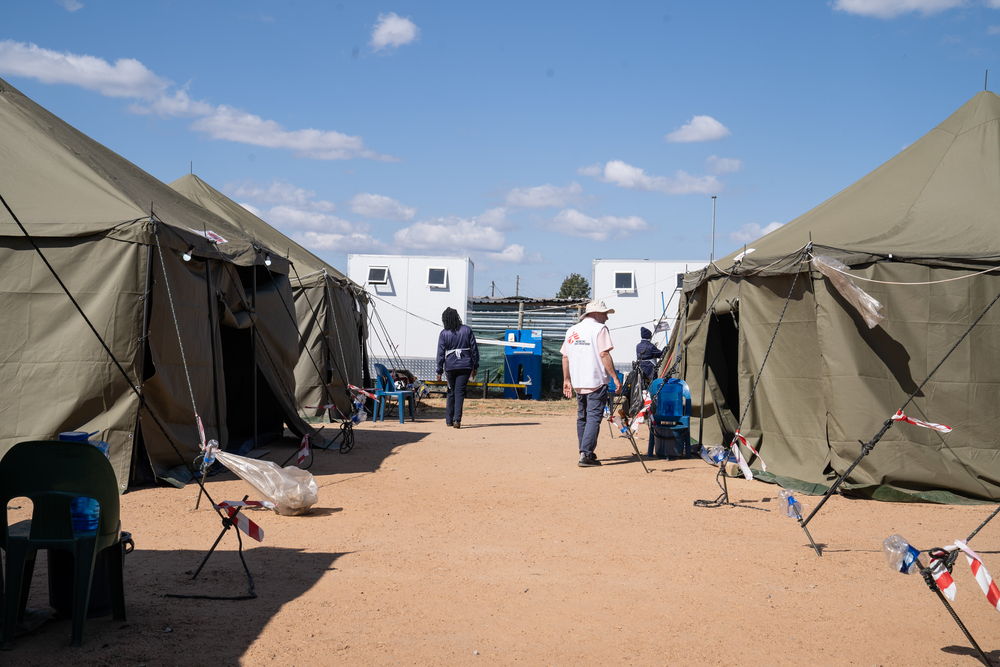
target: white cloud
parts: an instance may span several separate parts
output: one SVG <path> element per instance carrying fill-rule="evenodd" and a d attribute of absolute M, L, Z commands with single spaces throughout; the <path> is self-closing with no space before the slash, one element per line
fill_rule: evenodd
<path fill-rule="evenodd" d="M 270 148 L 279 148 L 293 150 L 297 156 L 327 160 L 348 159 L 359 157 L 374 159 L 389 159 L 365 148 L 361 138 L 334 131 L 312 129 L 286 131 L 277 121 L 263 119 L 256 115 L 224 105 L 218 105 L 211 115 L 203 116 L 192 124 L 193 129 L 203 132 L 214 138 Z"/>
<path fill-rule="evenodd" d="M 542 255 L 536 252 L 532 253 L 528 253 L 523 245 L 519 244 L 511 244 L 499 252 L 486 253 L 486 257 L 491 260 L 498 262 L 512 264 L 520 264 L 539 263 L 543 261 Z"/>
<path fill-rule="evenodd" d="M 370 235 L 367 224 L 352 222 L 328 213 L 334 209 L 333 203 L 315 198 L 315 192 L 284 182 L 276 181 L 265 186 L 252 183 L 232 184 L 225 186 L 226 192 L 234 197 L 246 197 L 260 203 L 275 204 L 267 208 L 248 203 L 240 203 L 244 208 L 265 220 L 307 248 L 314 251 L 365 252 L 386 251 L 387 246 Z"/>
<path fill-rule="evenodd" d="M 906 13 L 919 13 L 926 16 L 942 12 L 966 4 L 966 0 L 835 0 L 833 6 L 835 10 L 847 13 L 886 19 L 893 18 Z M 997 3 L 990 1 L 989 6 L 996 7 Z"/>
<path fill-rule="evenodd" d="M 576 181 L 563 188 L 549 184 L 533 187 L 512 189 L 506 196 L 506 204 L 513 207 L 532 208 L 557 207 L 563 207 L 577 199 L 582 191 L 581 187 Z"/>
<path fill-rule="evenodd" d="M 0 45 L 0 74 L 29 77 L 50 84 L 71 84 L 111 97 L 131 98 L 140 101 L 129 106 L 129 110 L 135 113 L 153 113 L 166 117 L 196 117 L 191 127 L 214 138 L 263 147 L 292 150 L 300 157 L 326 160 L 360 158 L 391 161 L 396 158 L 379 154 L 365 147 L 362 138 L 334 131 L 317 129 L 287 130 L 278 123 L 236 108 L 191 99 L 186 90 L 155 74 L 136 59 L 124 58 L 111 63 L 98 57 L 56 52 L 29 43 L 1 40 Z"/>
<path fill-rule="evenodd" d="M 488 253 L 488 257 L 496 261 L 511 263 L 524 263 L 526 256 L 526 252 L 524 246 L 519 244 L 511 244 L 499 252 L 494 252 Z"/>
<path fill-rule="evenodd" d="M 557 214 L 553 220 L 555 230 L 567 235 L 581 237 L 602 242 L 613 236 L 618 237 L 625 237 L 636 231 L 640 231 L 650 228 L 645 220 L 637 216 L 622 217 L 606 216 L 595 218 L 587 215 L 575 209 L 565 209 Z"/>
<path fill-rule="evenodd" d="M 83 3 L 78 0 L 57 0 L 57 3 L 65 9 L 70 12 L 75 12 L 84 7 Z"/>
<path fill-rule="evenodd" d="M 440 251 L 468 250 L 499 251 L 504 247 L 504 235 L 501 231 L 472 219 L 450 218 L 441 218 L 431 221 L 422 221 L 397 231 L 394 235 L 395 242 L 406 249 L 434 249 Z"/>
<path fill-rule="evenodd" d="M 287 205 L 278 205 L 269 209 L 263 217 L 276 227 L 286 231 L 296 231 L 305 230 L 328 233 L 349 233 L 365 226 L 349 222 L 339 217 L 316 211 L 299 208 Z"/>
<path fill-rule="evenodd" d="M 510 228 L 512 226 L 506 216 L 507 210 L 503 207 L 498 207 L 489 209 L 475 219 L 479 224 L 501 230 Z"/>
<path fill-rule="evenodd" d="M 593 175 L 601 181 L 629 189 L 660 192 L 667 194 L 711 194 L 719 192 L 722 188 L 721 183 L 713 176 L 693 176 L 681 170 L 677 171 L 672 177 L 653 176 L 646 174 L 644 170 L 619 160 L 610 160 L 602 167 L 595 165 L 582 168 L 579 173 Z"/>
<path fill-rule="evenodd" d="M 387 14 L 380 14 L 372 31 L 370 44 L 374 50 L 378 51 L 387 48 L 395 48 L 410 43 L 417 39 L 420 30 L 409 18 L 401 17 L 391 12 Z"/>
<path fill-rule="evenodd" d="M 319 251 L 329 250 L 343 252 L 379 252 L 387 249 L 386 245 L 366 233 L 356 232 L 341 234 L 308 231 L 294 236 L 295 240 L 310 250 Z"/>
<path fill-rule="evenodd" d="M 50 84 L 72 84 L 110 97 L 155 98 L 166 90 L 170 82 L 157 76 L 137 60 L 129 58 L 120 59 L 112 63 L 97 57 L 58 52 L 38 47 L 34 44 L 2 39 L 0 43 L 0 74 L 29 77 Z"/>
<path fill-rule="evenodd" d="M 669 133 L 664 137 L 668 142 L 685 143 L 711 141 L 718 140 L 730 135 L 730 131 L 721 123 L 710 116 L 702 115 L 695 115 L 688 123 Z"/>
<path fill-rule="evenodd" d="M 369 218 L 393 220 L 398 221 L 409 221 L 416 215 L 416 208 L 405 206 L 399 202 L 387 196 L 369 193 L 359 193 L 352 198 L 350 203 L 352 212 Z"/>
<path fill-rule="evenodd" d="M 758 223 L 748 223 L 741 226 L 740 229 L 729 234 L 729 238 L 733 241 L 740 243 L 747 243 L 752 242 L 773 231 L 781 227 L 783 223 L 777 222 L 771 222 L 762 228 Z"/>
<path fill-rule="evenodd" d="M 251 204 L 241 202 L 239 205 L 251 213 L 259 218 L 263 218 L 263 213 L 260 209 L 255 206 Z"/>
<path fill-rule="evenodd" d="M 191 99 L 186 90 L 178 89 L 171 93 L 163 93 L 154 99 L 146 101 L 140 104 L 129 105 L 129 110 L 138 114 L 154 114 L 164 117 L 189 117 L 210 115 L 215 112 L 215 107 L 209 103 Z"/>
<path fill-rule="evenodd" d="M 274 181 L 267 185 L 262 185 L 251 182 L 231 183 L 223 186 L 223 190 L 230 196 L 234 198 L 249 199 L 257 203 L 274 204 L 284 204 L 315 211 L 332 211 L 336 208 L 332 202 L 315 199 L 316 193 L 282 181 Z"/>
<path fill-rule="evenodd" d="M 712 155 L 707 158 L 706 162 L 709 170 L 716 174 L 733 173 L 739 171 L 742 167 L 742 161 L 735 158 L 725 158 Z"/>

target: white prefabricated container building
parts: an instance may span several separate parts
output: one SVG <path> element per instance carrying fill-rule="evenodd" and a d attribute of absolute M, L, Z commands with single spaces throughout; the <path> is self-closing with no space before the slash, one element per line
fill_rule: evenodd
<path fill-rule="evenodd" d="M 616 310 L 607 323 L 615 346 L 611 354 L 619 370 L 628 370 L 635 359 L 635 348 L 640 339 L 640 327 L 652 329 L 666 311 L 664 319 L 672 328 L 675 322 L 679 297 L 679 275 L 707 266 L 707 261 L 700 260 L 594 259 L 592 270 L 591 293 L 594 299 L 603 299 L 608 306 Z M 669 331 L 654 332 L 653 342 L 663 350 Z"/>
<path fill-rule="evenodd" d="M 369 344 L 372 356 L 376 361 L 397 356 L 407 362 L 435 358 L 438 335 L 441 329 L 441 315 L 446 307 L 453 307 L 465 321 L 467 317 L 467 304 L 473 293 L 474 265 L 470 258 L 360 254 L 348 254 L 348 276 L 366 290 L 371 296 L 373 304 L 395 347 L 394 354 L 388 354 L 381 348 L 389 342 L 378 339 L 382 331 L 370 331 Z"/>

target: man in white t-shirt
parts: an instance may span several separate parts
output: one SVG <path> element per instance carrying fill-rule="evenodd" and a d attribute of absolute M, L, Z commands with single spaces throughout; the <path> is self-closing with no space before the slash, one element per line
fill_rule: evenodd
<path fill-rule="evenodd" d="M 605 324 L 609 314 L 616 312 L 598 299 L 587 304 L 581 321 L 568 330 L 562 347 L 563 391 L 565 397 L 570 398 L 576 393 L 578 402 L 577 429 L 579 445 L 579 467 L 601 466 L 595 454 L 597 440 L 608 399 L 608 378 L 616 376 L 611 353 L 613 346 L 609 331 Z"/>

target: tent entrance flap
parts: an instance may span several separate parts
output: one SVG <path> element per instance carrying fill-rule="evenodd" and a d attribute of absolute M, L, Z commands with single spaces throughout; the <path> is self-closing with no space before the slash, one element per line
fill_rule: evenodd
<path fill-rule="evenodd" d="M 255 435 L 253 422 L 255 409 L 257 416 L 256 434 L 259 443 L 281 435 L 284 428 L 284 413 L 265 377 L 255 366 L 252 335 L 252 329 L 237 329 L 223 325 L 220 330 L 221 338 L 227 412 L 226 423 L 229 434 L 228 451 L 241 450 Z M 257 392 L 255 407 L 254 392 L 255 385 Z"/>
<path fill-rule="evenodd" d="M 726 441 L 732 438 L 739 422 L 740 403 L 738 369 L 739 351 L 739 313 L 737 308 L 729 308 L 723 313 L 713 312 L 709 317 L 705 348 L 705 361 L 708 370 L 707 385 L 715 404 L 721 430 Z"/>

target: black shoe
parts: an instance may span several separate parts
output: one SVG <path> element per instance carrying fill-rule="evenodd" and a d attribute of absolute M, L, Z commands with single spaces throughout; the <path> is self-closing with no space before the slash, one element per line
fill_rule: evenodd
<path fill-rule="evenodd" d="M 597 459 L 596 455 L 592 453 L 581 453 L 580 460 L 579 458 L 578 465 L 580 467 L 589 467 L 602 466 L 601 462 Z"/>
<path fill-rule="evenodd" d="M 457 421 L 453 423 L 453 427 L 457 429 L 460 429 L 461 427 L 461 422 L 459 421 Z"/>

